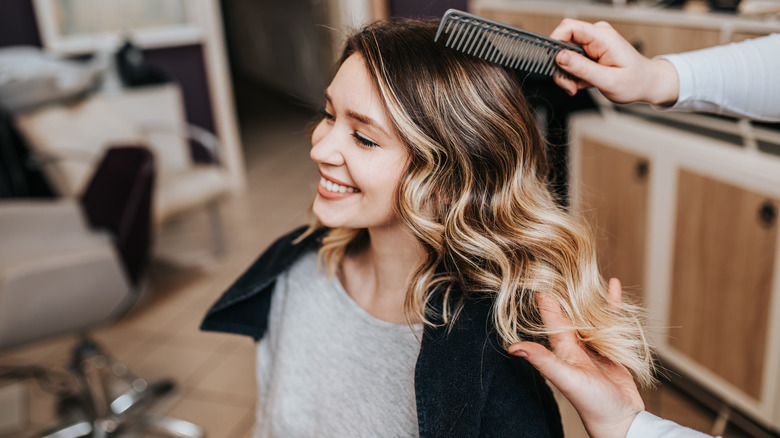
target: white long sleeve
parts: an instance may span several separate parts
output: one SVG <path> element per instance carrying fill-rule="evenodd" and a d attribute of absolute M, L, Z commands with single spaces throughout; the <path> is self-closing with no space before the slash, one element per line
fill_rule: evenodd
<path fill-rule="evenodd" d="M 774 34 L 769 36 L 691 52 L 660 56 L 671 62 L 678 72 L 680 84 L 678 101 L 670 109 L 679 109 L 745 117 L 761 121 L 780 122 L 780 34 Z"/>
<path fill-rule="evenodd" d="M 646 411 L 642 411 L 636 416 L 629 429 L 626 438 L 657 438 L 661 437 L 666 438 L 712 438 L 712 437 L 692 429 L 684 427 L 674 422 L 657 417 Z"/>

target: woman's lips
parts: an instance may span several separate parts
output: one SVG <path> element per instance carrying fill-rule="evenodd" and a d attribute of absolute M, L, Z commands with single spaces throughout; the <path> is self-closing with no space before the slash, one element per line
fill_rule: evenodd
<path fill-rule="evenodd" d="M 328 177 L 321 173 L 321 178 L 317 186 L 318 192 L 321 196 L 327 199 L 342 199 L 360 192 L 358 188 L 343 183 L 337 180 L 333 180 L 332 178 Z"/>

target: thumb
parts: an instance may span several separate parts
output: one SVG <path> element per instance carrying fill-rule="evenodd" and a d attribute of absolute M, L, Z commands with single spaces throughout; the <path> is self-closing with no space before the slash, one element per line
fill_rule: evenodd
<path fill-rule="evenodd" d="M 564 70 L 578 78 L 597 87 L 598 89 L 599 78 L 607 77 L 609 67 L 602 66 L 580 54 L 569 50 L 561 50 L 556 57 L 556 63 Z"/>
<path fill-rule="evenodd" d="M 542 345 L 532 342 L 520 342 L 511 345 L 508 349 L 510 354 L 524 358 L 529 362 L 546 378 L 563 393 L 566 394 L 576 385 L 576 376 L 579 371 L 578 369 L 564 361 Z"/>

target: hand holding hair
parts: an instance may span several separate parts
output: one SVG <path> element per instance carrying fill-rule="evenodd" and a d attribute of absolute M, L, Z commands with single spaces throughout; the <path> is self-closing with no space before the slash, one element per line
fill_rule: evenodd
<path fill-rule="evenodd" d="M 579 414 L 590 436 L 596 438 L 625 437 L 628 430 L 635 416 L 644 409 L 644 404 L 633 379 L 626 368 L 595 353 L 579 341 L 574 331 L 565 329 L 571 326 L 571 322 L 562 313 L 556 301 L 540 293 L 538 298 L 543 322 L 552 331 L 561 332 L 549 335 L 550 344 L 555 354 L 538 343 L 530 342 L 513 343 L 508 349 L 509 353 L 526 359 L 567 397 Z M 609 295 L 615 307 L 619 307 L 622 293 L 619 280 L 612 278 L 609 283 Z"/>
<path fill-rule="evenodd" d="M 555 78 L 555 82 L 569 94 L 574 95 L 580 88 L 595 87 L 606 97 L 615 103 L 644 102 L 662 106 L 672 105 L 677 99 L 679 90 L 679 82 L 677 72 L 670 62 L 663 59 L 649 59 L 641 54 L 613 28 L 607 23 L 602 21 L 594 24 L 565 18 L 550 36 L 561 41 L 581 45 L 593 61 L 572 51 L 564 50 L 557 55 L 556 61 L 561 68 L 579 79 L 575 80 L 559 77 Z"/>

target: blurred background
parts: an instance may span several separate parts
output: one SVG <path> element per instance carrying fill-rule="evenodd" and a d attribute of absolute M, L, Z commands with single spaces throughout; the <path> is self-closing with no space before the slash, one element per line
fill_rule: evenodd
<path fill-rule="evenodd" d="M 452 7 L 546 35 L 565 17 L 609 22 L 647 56 L 697 49 L 779 32 L 780 3 L 772 0 L 649 1 L 413 0 L 3 0 L 0 4 L 0 438 L 38 436 L 57 430 L 63 437 L 120 432 L 122 436 L 168 436 L 251 437 L 255 405 L 254 341 L 238 336 L 200 332 L 198 326 L 206 310 L 274 238 L 305 222 L 319 176 L 309 157 L 308 128 L 320 105 L 346 34 L 368 22 L 389 17 L 438 17 Z M 548 143 L 552 163 L 551 188 L 574 214 L 587 214 L 599 236 L 599 260 L 606 276 L 618 276 L 632 299 L 644 305 L 661 366 L 658 387 L 644 391 L 647 410 L 704 432 L 731 437 L 777 437 L 780 430 L 780 247 L 776 214 L 780 198 L 780 133 L 778 126 L 704 115 L 664 113 L 643 105 L 616 106 L 586 92 L 570 98 L 547 79 L 530 76 L 524 88 Z M 586 436 L 574 410 L 561 399 L 567 436 Z M 86 421 L 89 415 L 105 418 L 99 424 Z"/>

